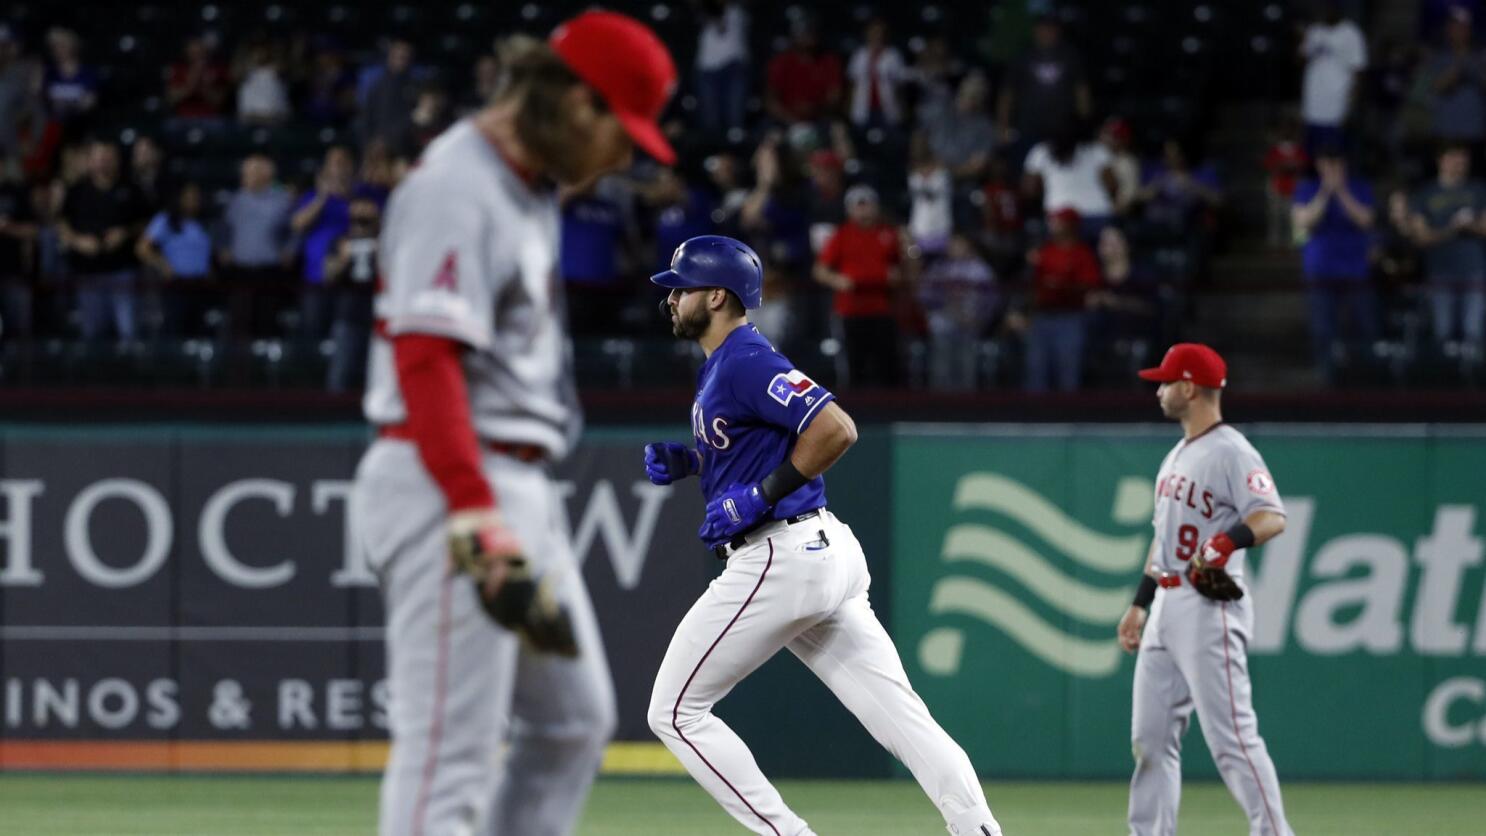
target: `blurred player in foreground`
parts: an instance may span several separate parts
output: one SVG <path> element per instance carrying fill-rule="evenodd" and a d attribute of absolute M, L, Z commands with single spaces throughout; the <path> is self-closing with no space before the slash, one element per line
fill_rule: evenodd
<path fill-rule="evenodd" d="M 1148 563 L 1134 602 L 1118 626 L 1118 639 L 1127 653 L 1140 649 L 1134 676 L 1132 742 L 1136 766 L 1131 785 L 1128 816 L 1132 836 L 1169 836 L 1176 833 L 1181 784 L 1180 743 L 1195 708 L 1206 740 L 1225 783 L 1244 810 L 1253 836 L 1292 836 L 1282 804 L 1276 770 L 1258 730 L 1246 655 L 1255 617 L 1243 578 L 1246 550 L 1271 540 L 1285 529 L 1285 510 L 1263 459 L 1242 434 L 1221 420 L 1220 396 L 1226 384 L 1226 364 L 1216 352 L 1204 345 L 1185 343 L 1170 348 L 1159 367 L 1140 371 L 1141 378 L 1159 383 L 1158 396 L 1164 416 L 1180 421 L 1185 436 L 1162 461 L 1156 489 L 1153 539 Z"/>
<path fill-rule="evenodd" d="M 505 77 L 491 104 L 437 137 L 390 200 L 381 247 L 382 281 L 364 410 L 380 435 L 359 464 L 351 507 L 357 533 L 381 582 L 386 608 L 392 751 L 382 783 L 380 829 L 387 836 L 470 834 L 549 836 L 572 833 L 615 722 L 613 687 L 592 609 L 568 539 L 549 465 L 569 453 L 581 426 L 557 266 L 559 218 L 553 184 L 578 187 L 629 164 L 635 144 L 668 165 L 675 157 L 655 123 L 675 83 L 675 65 L 652 31 L 624 15 L 589 11 L 558 27 L 549 41 L 512 40 L 503 52 Z"/>
<path fill-rule="evenodd" d="M 736 240 L 710 235 L 690 239 L 677 249 L 669 269 L 651 280 L 671 290 L 665 304 L 676 337 L 697 341 L 706 354 L 692 411 L 693 444 L 657 443 L 645 447 L 645 468 L 652 483 L 663 485 L 697 474 L 708 505 L 699 536 L 727 565 L 679 624 L 658 673 L 649 709 L 649 725 L 694 777 L 739 822 L 754 833 L 787 836 L 813 833 L 762 773 L 743 741 L 711 709 L 749 674 L 785 646 L 805 663 L 880 742 L 907 766 L 957 836 L 999 836 L 1002 830 L 992 815 L 968 756 L 935 721 L 909 682 L 892 641 L 870 607 L 866 558 L 851 529 L 827 510 L 823 474 L 857 440 L 855 425 L 827 390 L 793 367 L 747 319 L 747 311 L 760 306 L 764 271 L 756 253 Z"/>

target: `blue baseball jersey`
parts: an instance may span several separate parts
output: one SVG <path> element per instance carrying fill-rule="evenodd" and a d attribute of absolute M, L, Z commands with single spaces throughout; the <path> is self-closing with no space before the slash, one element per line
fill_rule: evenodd
<path fill-rule="evenodd" d="M 697 394 L 692 409 L 692 426 L 702 464 L 700 478 L 704 498 L 710 502 L 733 484 L 749 485 L 760 481 L 788 458 L 797 437 L 835 396 L 794 367 L 751 323 L 734 329 L 704 363 L 699 373 Z M 771 519 L 784 519 L 826 505 L 824 478 L 818 477 L 782 499 L 770 512 Z"/>

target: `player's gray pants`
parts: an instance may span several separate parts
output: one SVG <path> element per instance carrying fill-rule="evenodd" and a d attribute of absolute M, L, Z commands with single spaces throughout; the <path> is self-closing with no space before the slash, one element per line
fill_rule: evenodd
<path fill-rule="evenodd" d="M 564 573 L 559 593 L 573 614 L 581 654 L 575 661 L 535 654 L 485 616 L 470 579 L 449 576 L 444 500 L 409 442 L 381 440 L 361 459 L 351 505 L 354 525 L 381 580 L 387 612 L 387 647 L 392 747 L 381 790 L 380 832 L 386 836 L 443 836 L 481 833 L 493 836 L 555 836 L 572 833 L 616 721 L 613 689 L 592 608 L 561 522 L 559 498 L 544 468 L 487 452 L 481 463 L 497 494 L 504 516 L 535 565 Z"/>
<path fill-rule="evenodd" d="M 911 686 L 890 637 L 872 611 L 868 597 L 870 578 L 861 546 L 848 527 L 828 514 L 790 526 L 778 521 L 759 531 L 756 542 L 739 549 L 679 624 L 657 674 L 648 714 L 650 727 L 713 798 L 750 832 L 772 836 L 795 836 L 812 833 L 763 774 L 744 742 L 710 709 L 738 683 L 785 646 L 806 664 L 881 744 L 906 765 L 944 817 L 951 833 L 967 836 L 1000 836 L 1001 830 L 991 814 L 969 758 L 934 719 Z"/>
<path fill-rule="evenodd" d="M 1247 815 L 1252 836 L 1293 836 L 1285 818 L 1276 771 L 1257 726 L 1245 651 L 1254 621 L 1250 595 L 1226 605 L 1206 599 L 1185 583 L 1179 587 L 1161 590 L 1154 601 L 1139 651 L 1134 678 L 1132 744 L 1136 764 L 1131 786 L 1128 816 L 1132 836 L 1168 836 L 1176 832 L 1181 776 L 1181 741 L 1194 708 L 1198 712 L 1204 737 L 1226 784 Z"/>

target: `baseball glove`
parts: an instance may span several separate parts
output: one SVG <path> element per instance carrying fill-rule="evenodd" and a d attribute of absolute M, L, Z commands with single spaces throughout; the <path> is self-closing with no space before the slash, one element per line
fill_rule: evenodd
<path fill-rule="evenodd" d="M 497 511 L 484 510 L 457 513 L 449 519 L 450 554 L 454 570 L 474 578 L 484 610 L 495 623 L 516 633 L 538 652 L 574 657 L 578 651 L 569 612 L 556 600 L 551 584 L 534 573 L 514 537 L 504 526 Z"/>
<path fill-rule="evenodd" d="M 1224 569 L 1203 565 L 1200 560 L 1194 560 L 1188 572 L 1188 580 L 1199 594 L 1210 599 L 1226 602 L 1241 599 L 1244 593 L 1233 578 Z"/>

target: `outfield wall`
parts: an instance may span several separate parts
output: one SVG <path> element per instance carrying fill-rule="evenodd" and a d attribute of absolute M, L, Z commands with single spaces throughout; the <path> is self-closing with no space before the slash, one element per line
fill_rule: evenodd
<path fill-rule="evenodd" d="M 366 433 L 359 427 L 0 427 L 0 768 L 372 771 L 385 756 L 385 687 L 379 595 L 345 527 L 345 497 Z M 987 777 L 1115 777 L 1127 774 L 1131 660 L 1112 641 L 1150 537 L 1151 482 L 1173 427 L 901 425 L 869 429 L 829 478 L 831 504 L 869 550 L 878 612 L 890 625 L 916 686 Z M 1261 727 L 1283 777 L 1412 779 L 1486 778 L 1486 584 L 1478 511 L 1486 502 L 1486 430 L 1406 426 L 1319 431 L 1302 427 L 1249 427 L 1291 509 L 1290 531 L 1250 560 L 1258 620 L 1251 655 Z M 666 489 L 649 485 L 638 466 L 643 442 L 686 435 L 677 427 L 591 430 L 578 454 L 560 469 L 569 525 L 599 612 L 620 703 L 620 736 L 605 765 L 612 772 L 665 772 L 677 767 L 644 727 L 650 683 L 675 623 L 721 566 L 694 539 L 702 508 L 693 482 Z M 774 775 L 893 775 L 897 768 L 798 663 L 784 653 L 743 684 L 718 708 Z M 1187 737 L 1189 775 L 1214 775 L 1198 732 Z"/>

